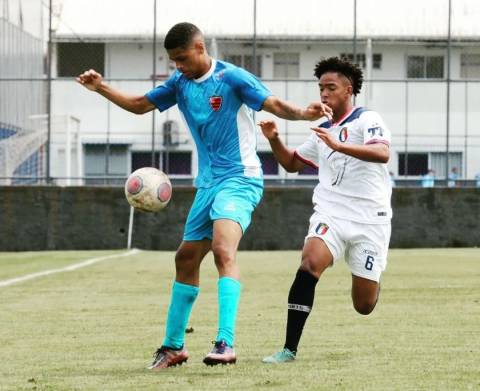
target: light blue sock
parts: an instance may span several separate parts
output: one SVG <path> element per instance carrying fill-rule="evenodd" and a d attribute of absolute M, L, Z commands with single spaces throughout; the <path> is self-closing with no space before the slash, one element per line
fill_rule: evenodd
<path fill-rule="evenodd" d="M 218 333 L 216 341 L 224 340 L 228 345 L 233 347 L 235 335 L 235 326 L 241 291 L 241 285 L 239 281 L 229 277 L 221 277 L 218 281 L 218 291 L 219 313 Z"/>
<path fill-rule="evenodd" d="M 199 287 L 185 284 L 175 281 L 172 288 L 171 300 L 168 312 L 166 330 L 166 334 L 162 345 L 177 349 L 181 348 L 184 343 L 185 329 L 187 325 L 194 302 L 199 292 Z"/>

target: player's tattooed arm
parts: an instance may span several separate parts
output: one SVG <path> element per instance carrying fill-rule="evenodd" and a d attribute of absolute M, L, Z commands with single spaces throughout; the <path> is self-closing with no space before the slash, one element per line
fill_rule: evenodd
<path fill-rule="evenodd" d="M 261 127 L 262 132 L 269 142 L 273 153 L 276 159 L 284 169 L 288 172 L 297 172 L 301 170 L 306 164 L 300 160 L 296 158 L 294 151 L 286 147 L 280 139 L 278 130 L 275 122 L 271 120 L 266 120 L 264 121 L 260 121 L 258 125 Z"/>
<path fill-rule="evenodd" d="M 331 135 L 328 130 L 323 128 L 314 127 L 311 128 L 322 141 L 333 150 L 340 152 L 364 161 L 380 163 L 387 163 L 390 156 L 389 146 L 381 142 L 361 145 L 357 144 L 351 144 L 343 143 Z"/>
<path fill-rule="evenodd" d="M 98 93 L 120 107 L 135 114 L 143 114 L 153 110 L 156 107 L 143 95 L 139 96 L 127 94 L 119 90 L 113 88 L 103 81 L 102 75 L 91 68 L 90 70 L 83 73 L 76 78 L 77 82 L 90 90 Z"/>
<path fill-rule="evenodd" d="M 264 103 L 262 109 L 271 113 L 282 119 L 293 120 L 302 120 L 313 121 L 325 116 L 331 119 L 332 115 L 332 109 L 321 102 L 312 102 L 307 108 L 303 109 L 287 101 L 285 101 L 275 96 L 269 96 Z"/>

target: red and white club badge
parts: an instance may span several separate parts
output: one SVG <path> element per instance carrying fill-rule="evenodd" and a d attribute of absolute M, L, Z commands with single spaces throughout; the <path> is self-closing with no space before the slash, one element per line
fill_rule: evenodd
<path fill-rule="evenodd" d="M 222 105 L 222 100 L 223 100 L 221 96 L 211 96 L 209 100 L 210 105 L 214 111 L 219 111 Z"/>

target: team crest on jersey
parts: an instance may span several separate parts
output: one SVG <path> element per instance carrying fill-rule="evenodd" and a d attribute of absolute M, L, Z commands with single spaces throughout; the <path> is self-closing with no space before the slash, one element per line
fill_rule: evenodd
<path fill-rule="evenodd" d="M 220 96 L 211 96 L 209 100 L 210 105 L 214 111 L 219 111 L 222 105 L 223 98 Z"/>
<path fill-rule="evenodd" d="M 345 142 L 348 138 L 348 131 L 347 127 L 343 127 L 345 128 L 342 128 L 339 134 L 339 139 L 341 142 Z"/>
<path fill-rule="evenodd" d="M 323 223 L 319 223 L 315 231 L 318 235 L 324 235 L 328 231 L 329 227 L 327 224 Z"/>

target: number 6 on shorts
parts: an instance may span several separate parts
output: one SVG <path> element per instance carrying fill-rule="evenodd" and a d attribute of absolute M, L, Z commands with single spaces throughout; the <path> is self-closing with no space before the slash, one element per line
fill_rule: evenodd
<path fill-rule="evenodd" d="M 373 267 L 374 257 L 370 255 L 368 255 L 366 261 L 365 265 L 365 269 L 371 271 Z"/>

